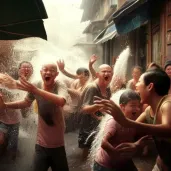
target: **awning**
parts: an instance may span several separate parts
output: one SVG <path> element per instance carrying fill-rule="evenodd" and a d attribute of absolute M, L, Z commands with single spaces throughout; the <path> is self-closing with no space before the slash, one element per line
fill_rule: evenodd
<path fill-rule="evenodd" d="M 113 19 L 116 26 L 116 27 L 118 34 L 124 34 L 129 32 L 139 27 L 144 24 L 144 23 L 150 19 L 150 4 L 149 2 L 153 0 L 127 0 L 122 7 L 113 14 Z"/>
<path fill-rule="evenodd" d="M 116 29 L 115 24 L 113 24 L 109 26 L 102 31 L 94 40 L 96 44 L 104 43 L 105 42 L 112 39 L 116 36 L 117 32 Z"/>

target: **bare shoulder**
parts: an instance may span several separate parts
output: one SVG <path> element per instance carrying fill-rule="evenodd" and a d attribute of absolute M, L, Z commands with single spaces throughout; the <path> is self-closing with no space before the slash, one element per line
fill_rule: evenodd
<path fill-rule="evenodd" d="M 160 109 L 162 113 L 165 112 L 169 112 L 170 114 L 171 108 L 171 99 L 170 100 L 166 100 L 166 101 L 162 103 L 164 104 L 162 104 Z"/>

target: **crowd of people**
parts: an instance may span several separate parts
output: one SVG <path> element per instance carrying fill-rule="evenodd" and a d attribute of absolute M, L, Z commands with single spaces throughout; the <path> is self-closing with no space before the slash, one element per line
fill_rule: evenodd
<path fill-rule="evenodd" d="M 170 79 L 171 81 L 171 61 L 166 62 L 164 68 L 153 62 L 148 66 L 146 71 L 143 74 L 143 69 L 139 66 L 135 66 L 132 70 L 132 79 L 119 85 L 115 82 L 117 90 L 125 88 L 119 99 L 119 106 L 110 99 L 113 93 L 110 89 L 113 72 L 113 68 L 107 64 L 101 64 L 96 71 L 93 66 L 98 58 L 93 54 L 89 61 L 89 69 L 85 68 L 78 68 L 75 75 L 65 70 L 65 61 L 59 60 L 55 63 L 48 63 L 43 65 L 40 70 L 41 80 L 31 84 L 30 79 L 33 73 L 33 67 L 30 62 L 24 61 L 19 64 L 18 73 L 13 78 L 17 80 L 17 88 L 26 92 L 23 99 L 19 98 L 20 93 L 11 91 L 1 88 L 0 105 L 0 152 L 1 156 L 7 155 L 12 160 L 16 159 L 18 148 L 18 138 L 21 119 L 26 117 L 30 113 L 29 108 L 33 105 L 37 110 L 38 123 L 37 136 L 33 166 L 33 171 L 46 171 L 51 167 L 52 171 L 68 171 L 69 169 L 66 156 L 64 139 L 65 127 L 70 131 L 78 130 L 78 146 L 82 151 L 82 161 L 88 160 L 90 150 L 99 131 L 98 126 L 105 117 L 110 115 L 106 121 L 103 130 L 104 132 L 101 143 L 94 156 L 92 171 L 116 171 L 137 170 L 132 160 L 135 154 L 144 152 L 145 149 L 148 153 L 148 146 L 152 141 L 157 150 L 158 156 L 153 171 L 167 171 L 171 170 L 171 144 L 170 140 L 171 130 L 171 120 L 170 115 L 171 105 L 171 98 L 169 94 L 171 90 Z M 71 112 L 69 118 L 65 118 L 64 106 L 70 104 L 69 99 L 76 98 L 78 102 L 74 111 Z M 59 72 L 70 78 L 70 82 L 63 82 L 58 79 Z M 70 118 L 74 123 L 72 128 L 68 125 Z"/>

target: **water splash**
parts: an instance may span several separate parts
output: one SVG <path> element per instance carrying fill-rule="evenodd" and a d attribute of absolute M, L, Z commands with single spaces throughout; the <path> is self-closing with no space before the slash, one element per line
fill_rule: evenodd
<path fill-rule="evenodd" d="M 85 27 L 85 25 L 80 24 L 81 15 L 82 13 L 80 9 L 76 9 L 79 11 L 79 14 L 71 7 L 72 5 L 70 2 L 70 6 L 66 8 L 66 0 L 62 1 L 58 0 L 44 0 L 47 11 L 50 19 L 44 21 L 47 32 L 49 42 L 46 41 L 39 38 L 30 38 L 13 41 L 0 41 L 0 49 L 1 47 L 0 56 L 0 72 L 4 73 L 7 72 L 10 76 L 17 72 L 18 68 L 18 64 L 22 61 L 29 61 L 33 64 L 34 72 L 32 79 L 33 82 L 40 79 L 40 70 L 41 66 L 45 63 L 51 62 L 55 62 L 59 59 L 63 59 L 66 63 L 66 69 L 70 72 L 74 73 L 78 67 L 88 67 L 88 61 L 87 56 L 82 50 L 77 47 L 73 47 L 82 34 L 82 32 Z M 32 110 L 29 116 L 21 121 L 19 137 L 19 155 L 16 160 L 13 164 L 9 164 L 5 160 L 4 170 L 13 171 L 18 171 L 23 170 L 28 171 L 32 170 L 32 166 L 34 150 L 35 143 L 36 139 L 37 120 L 37 116 Z M 3 84 L 2 86 L 8 87 L 13 89 L 17 85 L 10 79 L 1 75 L 2 80 L 0 80 Z M 68 79 L 64 75 L 60 74 L 56 79 L 64 80 Z M 25 96 L 24 91 L 20 96 L 21 101 Z M 2 165 L 0 165 L 0 166 L 3 171 Z M 70 17 L 68 17 L 68 12 L 69 14 Z"/>
<path fill-rule="evenodd" d="M 0 73 L 0 86 L 4 88 L 13 89 L 17 89 L 17 81 L 15 80 L 7 74 L 4 74 Z"/>
<path fill-rule="evenodd" d="M 106 122 L 108 121 L 108 119 L 112 118 L 112 116 L 107 114 L 102 118 L 102 119 L 98 127 L 98 132 L 92 144 L 92 146 L 90 152 L 89 159 L 91 166 L 94 162 L 95 157 L 96 159 L 96 153 L 99 148 L 100 148 L 102 140 L 105 134 L 104 133 Z M 119 100 L 121 95 L 125 90 L 126 89 L 121 89 L 123 90 L 120 90 L 116 92 L 112 95 L 111 100 L 115 102 L 118 106 L 119 104 Z"/>
<path fill-rule="evenodd" d="M 128 66 L 128 62 L 130 55 L 130 49 L 128 46 L 126 49 L 122 51 L 117 60 L 113 69 L 114 74 L 113 75 L 110 85 L 112 93 L 113 91 L 114 93 L 116 89 L 120 89 L 121 88 L 124 83 L 125 85 L 127 72 Z"/>
<path fill-rule="evenodd" d="M 124 84 L 126 80 L 127 71 L 128 63 L 128 62 L 130 55 L 130 49 L 128 46 L 126 49 L 122 51 L 117 60 L 113 69 L 114 74 L 112 78 L 112 80 L 110 84 L 111 90 L 112 91 L 112 95 L 111 100 L 113 100 L 118 106 L 119 104 L 119 100 L 121 95 L 125 90 L 126 89 L 121 89 L 123 83 Z M 91 166 L 94 162 L 94 158 L 95 160 L 97 150 L 100 148 L 102 140 L 104 136 L 104 130 L 107 120 L 113 116 L 109 116 L 111 115 L 106 114 L 101 121 L 98 127 L 98 132 L 92 144 L 92 146 L 90 152 L 89 159 Z"/>

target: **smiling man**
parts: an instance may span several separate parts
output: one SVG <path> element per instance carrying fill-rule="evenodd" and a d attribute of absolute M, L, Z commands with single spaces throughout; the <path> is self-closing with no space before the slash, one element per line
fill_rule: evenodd
<path fill-rule="evenodd" d="M 84 91 L 82 97 L 82 101 L 81 114 L 82 116 L 80 126 L 78 143 L 80 148 L 83 150 L 82 156 L 82 160 L 85 160 L 87 157 L 89 149 L 93 140 L 94 136 L 90 136 L 91 133 L 96 130 L 102 116 L 102 115 L 101 111 L 100 113 L 101 105 L 94 104 L 94 97 L 97 96 L 102 98 L 109 99 L 111 95 L 110 90 L 110 88 L 108 86 L 112 78 L 112 69 L 109 65 L 105 64 L 99 66 L 97 74 L 97 79 L 92 83 L 87 86 Z"/>
<path fill-rule="evenodd" d="M 68 98 L 68 94 L 65 85 L 54 79 L 58 76 L 57 68 L 56 64 L 50 63 L 42 66 L 40 73 L 42 78 L 39 82 L 34 85 L 28 82 L 23 78 L 20 79 L 21 83 L 22 84 L 18 83 L 21 89 L 29 92 L 28 93 L 24 100 L 20 101 L 6 103 L 4 104 L 1 97 L 1 107 L 4 108 L 22 109 L 30 106 L 35 99 L 36 99 L 38 106 L 38 121 L 37 140 L 35 150 L 34 167 L 33 171 L 46 171 L 50 166 L 53 171 L 59 171 L 57 170 L 65 171 L 69 171 L 68 167 L 65 150 L 64 143 L 64 135 L 65 127 L 63 114 L 62 109 Z"/>

